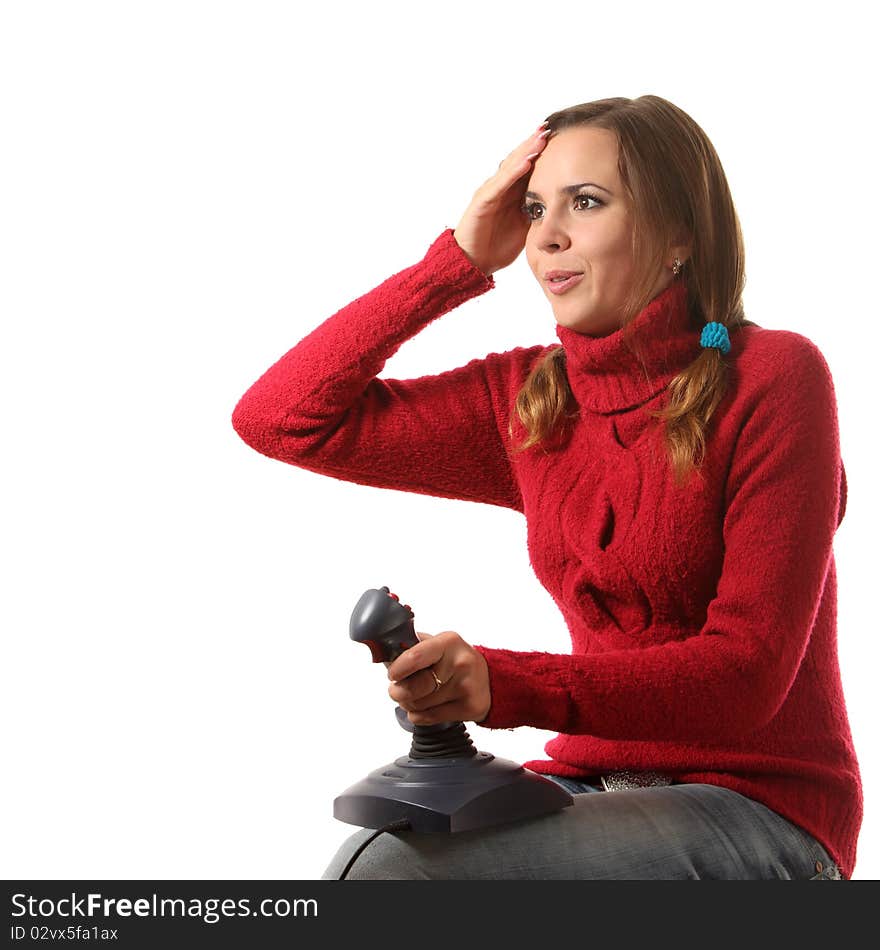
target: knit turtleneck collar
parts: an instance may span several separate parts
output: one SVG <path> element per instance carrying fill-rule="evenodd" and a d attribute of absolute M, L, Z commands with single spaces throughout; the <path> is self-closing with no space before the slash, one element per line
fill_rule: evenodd
<path fill-rule="evenodd" d="M 605 336 L 595 337 L 557 324 L 557 335 L 565 351 L 568 381 L 581 409 L 602 413 L 619 411 L 645 403 L 663 390 L 673 377 L 700 355 L 700 326 L 695 327 L 689 319 L 687 285 L 682 281 L 673 281 L 636 316 L 628 331 L 632 336 L 628 345 L 622 328 Z"/>

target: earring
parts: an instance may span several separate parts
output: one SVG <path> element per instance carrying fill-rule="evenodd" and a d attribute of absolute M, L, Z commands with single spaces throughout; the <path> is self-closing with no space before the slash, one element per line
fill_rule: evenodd
<path fill-rule="evenodd" d="M 682 266 L 682 263 L 679 258 L 675 257 L 672 269 L 674 276 L 678 276 Z"/>

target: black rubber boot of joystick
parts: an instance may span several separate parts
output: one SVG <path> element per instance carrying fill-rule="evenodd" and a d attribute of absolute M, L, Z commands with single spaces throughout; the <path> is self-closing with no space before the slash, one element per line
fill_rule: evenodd
<path fill-rule="evenodd" d="M 413 737 L 409 754 L 411 759 L 436 758 L 444 757 L 461 758 L 475 756 L 477 751 L 463 723 L 439 723 L 439 727 L 414 725 L 413 730 Z"/>

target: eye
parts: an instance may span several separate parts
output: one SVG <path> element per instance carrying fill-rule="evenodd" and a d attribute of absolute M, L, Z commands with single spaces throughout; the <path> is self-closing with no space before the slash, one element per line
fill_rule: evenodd
<path fill-rule="evenodd" d="M 595 196 L 588 193 L 582 193 L 575 196 L 574 200 L 577 202 L 580 200 L 592 201 L 596 204 L 600 206 L 603 202 Z M 585 208 L 582 210 L 590 210 L 589 208 Z"/>
<path fill-rule="evenodd" d="M 600 206 L 604 203 L 594 195 L 587 193 L 580 193 L 574 196 L 573 200 L 578 210 L 593 210 L 593 208 L 579 204 L 579 202 L 587 202 L 592 201 L 596 206 Z M 537 208 L 544 208 L 540 202 L 530 201 L 525 201 L 521 207 L 522 212 L 533 221 L 538 220 L 532 212 Z"/>

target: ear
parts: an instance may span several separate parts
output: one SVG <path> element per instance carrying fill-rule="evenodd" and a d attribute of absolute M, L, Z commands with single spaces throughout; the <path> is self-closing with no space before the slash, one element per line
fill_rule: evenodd
<path fill-rule="evenodd" d="M 677 257 L 683 264 L 692 256 L 693 250 L 693 245 L 689 235 L 685 234 L 681 234 L 677 236 L 677 243 L 668 249 L 667 256 L 668 263 L 671 266 L 673 259 Z"/>

